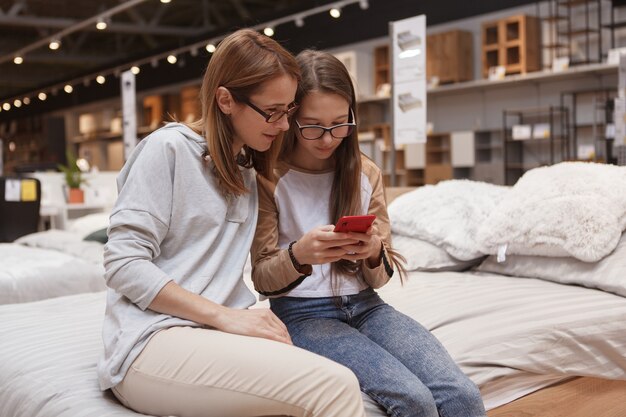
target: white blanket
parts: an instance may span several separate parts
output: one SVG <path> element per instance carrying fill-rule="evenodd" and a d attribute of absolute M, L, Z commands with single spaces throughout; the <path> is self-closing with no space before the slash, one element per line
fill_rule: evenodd
<path fill-rule="evenodd" d="M 555 165 L 530 170 L 518 181 L 508 194 L 483 223 L 478 232 L 477 240 L 486 254 L 497 254 L 499 248 L 506 246 L 506 252 L 511 254 L 565 257 L 570 256 L 586 262 L 595 262 L 607 255 L 616 247 L 622 232 L 626 227 L 626 167 L 578 162 L 566 162 Z"/>
<path fill-rule="evenodd" d="M 466 180 L 452 180 L 441 182 L 436 185 L 428 185 L 397 197 L 388 207 L 392 232 L 402 235 L 424 240 L 444 249 L 453 257 L 460 260 L 471 260 L 484 255 L 476 239 L 477 230 L 507 193 L 508 187 L 499 186 L 486 183 Z"/>

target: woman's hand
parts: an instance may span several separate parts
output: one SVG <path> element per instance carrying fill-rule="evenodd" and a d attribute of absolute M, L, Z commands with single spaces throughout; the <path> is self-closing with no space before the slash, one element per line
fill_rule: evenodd
<path fill-rule="evenodd" d="M 186 290 L 173 281 L 169 281 L 161 290 L 149 306 L 151 310 L 193 321 L 229 333 L 247 336 L 264 338 L 285 343 L 292 344 L 288 331 L 283 322 L 268 309 L 254 309 L 246 310 L 229 308 L 214 302 L 200 295 Z"/>
<path fill-rule="evenodd" d="M 269 309 L 250 309 L 244 310 L 225 307 L 224 306 L 216 318 L 214 326 L 217 329 L 229 333 L 247 336 L 264 338 L 293 345 L 287 329 L 283 322 Z"/>
<path fill-rule="evenodd" d="M 313 229 L 300 238 L 292 247 L 292 251 L 298 263 L 312 265 L 329 263 L 337 261 L 345 257 L 346 253 L 344 246 L 357 243 L 358 239 L 354 238 L 352 233 L 341 233 L 333 232 L 335 226 L 331 225 L 325 225 Z"/>
<path fill-rule="evenodd" d="M 342 258 L 343 259 L 355 261 L 359 260 L 366 259 L 370 268 L 376 268 L 380 263 L 380 254 L 382 242 L 380 237 L 378 235 L 378 229 L 374 226 L 372 226 L 364 233 L 349 232 L 348 235 L 358 241 L 356 244 L 351 244 L 342 246 L 346 253 Z"/>

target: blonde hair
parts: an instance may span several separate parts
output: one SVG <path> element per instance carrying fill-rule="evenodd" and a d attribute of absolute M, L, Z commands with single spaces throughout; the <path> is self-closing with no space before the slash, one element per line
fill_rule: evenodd
<path fill-rule="evenodd" d="M 248 97 L 260 89 L 263 83 L 283 75 L 293 77 L 296 81 L 300 81 L 300 70 L 293 56 L 275 41 L 250 29 L 243 29 L 235 32 L 224 39 L 218 46 L 210 60 L 203 78 L 200 94 L 202 111 L 200 119 L 188 125 L 207 140 L 208 152 L 214 164 L 214 172 L 223 191 L 228 194 L 241 195 L 247 191 L 238 165 L 255 168 L 258 173 L 267 177 L 271 176 L 274 162 L 282 141 L 280 137 L 272 144 L 267 152 L 260 152 L 244 145 L 243 152 L 236 159 L 233 155 L 232 146 L 234 131 L 230 116 L 223 113 L 217 104 L 216 93 L 219 87 L 227 88 L 233 97 Z"/>

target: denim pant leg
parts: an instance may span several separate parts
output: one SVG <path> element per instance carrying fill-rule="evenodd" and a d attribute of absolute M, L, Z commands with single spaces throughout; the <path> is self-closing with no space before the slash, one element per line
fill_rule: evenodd
<path fill-rule="evenodd" d="M 435 401 L 429 389 L 408 369 L 389 353 L 350 325 L 350 319 L 353 306 L 347 301 L 353 296 L 339 297 L 343 302 L 341 308 L 336 305 L 337 298 L 301 298 L 285 297 L 271 300 L 272 311 L 286 324 L 295 345 L 333 360 L 351 369 L 356 375 L 363 391 L 385 408 L 389 415 L 395 417 L 439 417 Z"/>
<path fill-rule="evenodd" d="M 357 304 L 356 324 L 359 331 L 392 355 L 402 363 L 428 387 L 435 399 L 441 417 L 482 417 L 486 415 L 483 402 L 478 388 L 459 368 L 439 341 L 426 329 L 413 319 L 399 312 L 382 301 L 376 293 Z"/>

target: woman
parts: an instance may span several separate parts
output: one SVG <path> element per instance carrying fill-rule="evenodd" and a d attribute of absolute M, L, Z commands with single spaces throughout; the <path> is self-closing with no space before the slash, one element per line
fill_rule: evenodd
<path fill-rule="evenodd" d="M 296 99 L 300 105 L 295 115 L 295 123 L 285 138 L 281 152 L 276 177 L 272 180 L 259 177 L 260 211 L 253 249 L 253 282 L 260 293 L 270 297 L 271 310 L 286 324 L 294 344 L 327 357 L 352 369 L 359 380 L 361 389 L 393 416 L 412 417 L 484 417 L 485 412 L 478 389 L 459 369 L 437 339 L 418 323 L 384 303 L 373 289 L 385 285 L 399 266 L 399 256 L 390 248 L 390 227 L 387 213 L 381 171 L 359 152 L 355 114 L 356 103 L 353 85 L 343 64 L 332 55 L 324 52 L 304 51 L 296 57 L 302 73 Z M 337 233 L 333 225 L 342 215 L 376 214 L 374 225 L 364 233 Z"/>
<path fill-rule="evenodd" d="M 138 412 L 155 415 L 238 417 L 267 415 L 326 416 L 364 416 L 358 383 L 350 371 L 320 357 L 293 347 L 285 326 L 268 310 L 246 309 L 256 301 L 241 279 L 256 224 L 258 206 L 254 168 L 261 176 L 270 172 L 271 151 L 288 127 L 288 119 L 296 107 L 293 101 L 300 72 L 292 56 L 274 41 L 251 30 L 240 30 L 223 40 L 210 61 L 201 87 L 202 119 L 192 126 L 170 123 L 140 142 L 118 177 L 119 197 L 110 219 L 109 239 L 105 249 L 105 278 L 109 287 L 103 335 L 105 351 L 98 368 L 101 389 L 111 388 L 120 402 Z"/>

